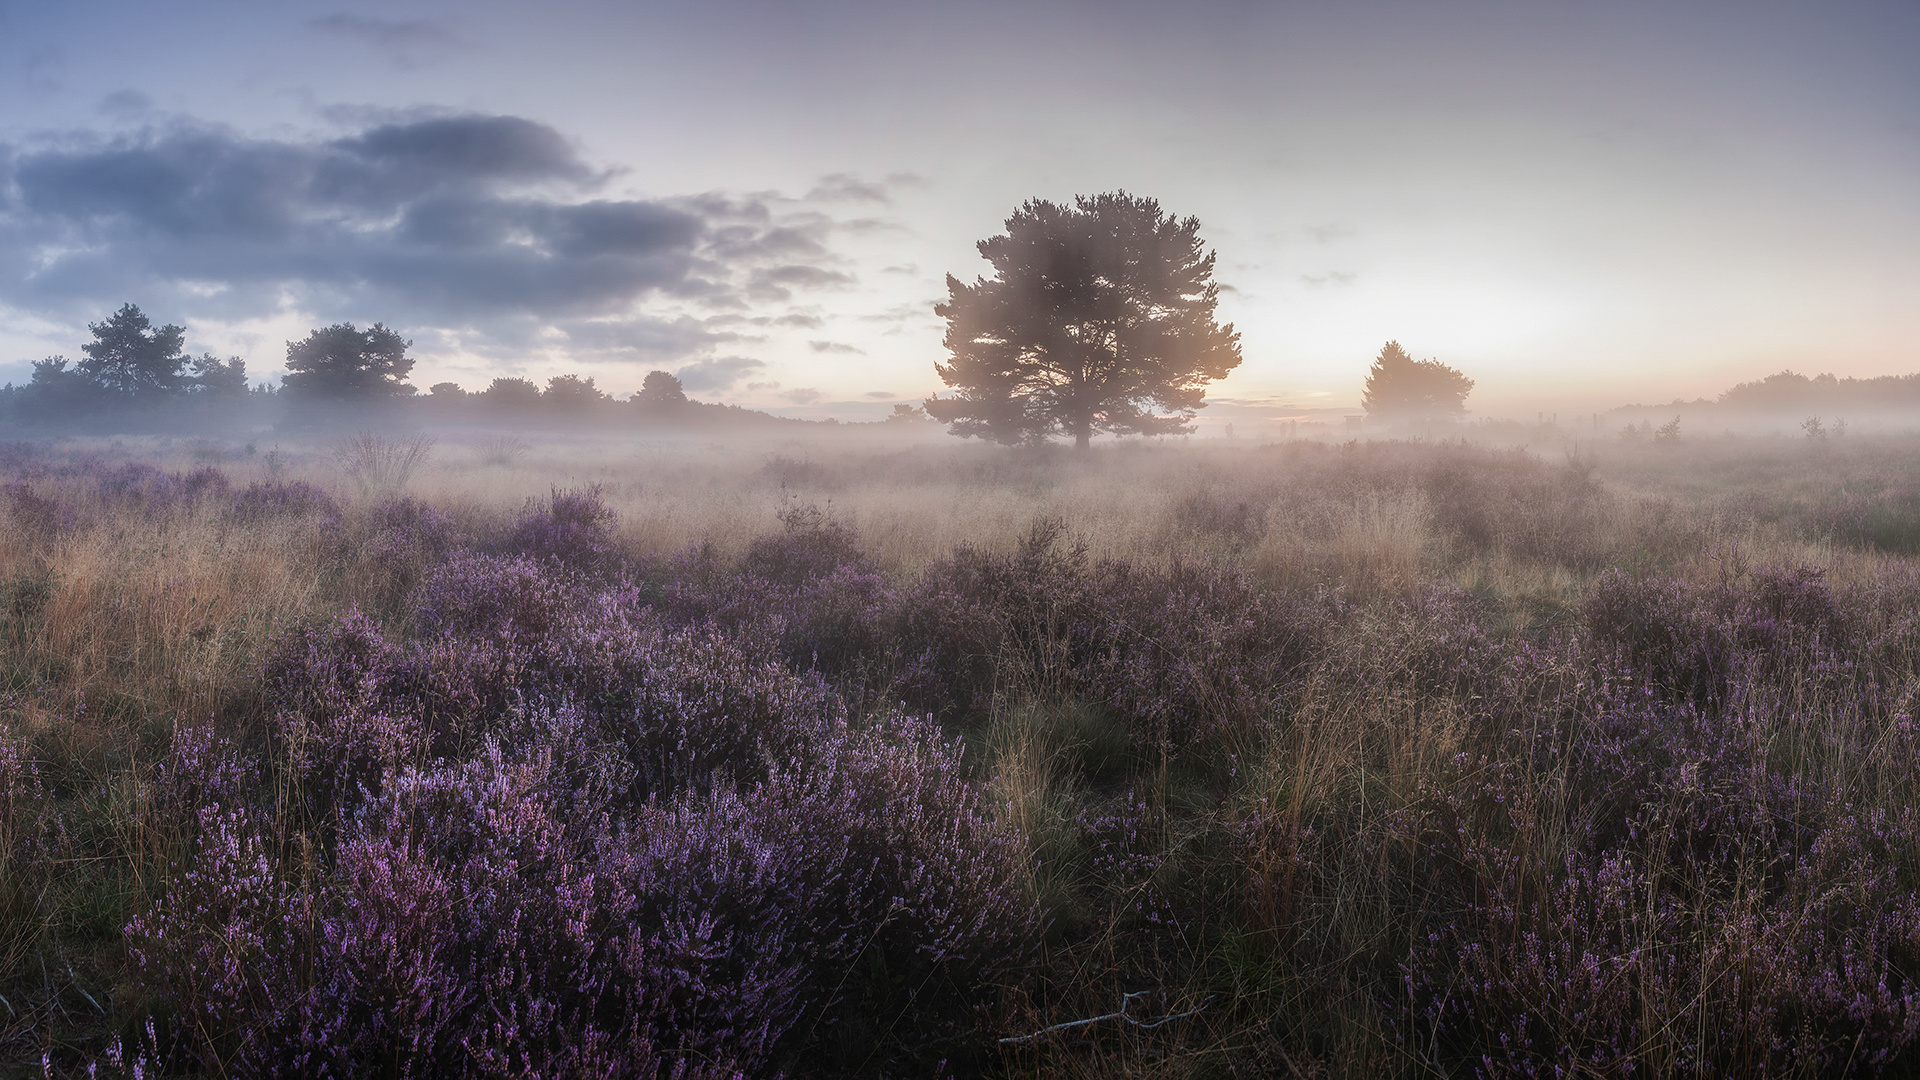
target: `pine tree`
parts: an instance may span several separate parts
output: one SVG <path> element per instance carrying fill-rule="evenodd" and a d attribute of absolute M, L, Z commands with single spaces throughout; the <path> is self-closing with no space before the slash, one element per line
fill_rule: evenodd
<path fill-rule="evenodd" d="M 1465 410 L 1464 400 L 1475 384 L 1474 380 L 1436 360 L 1415 360 L 1395 341 L 1389 341 L 1375 360 L 1366 380 L 1361 404 L 1370 417 L 1394 420 L 1460 416 Z"/>
<path fill-rule="evenodd" d="M 413 388 L 404 381 L 414 362 L 405 352 L 413 344 L 379 323 L 363 332 L 348 322 L 313 331 L 305 340 L 288 344 L 285 390 L 295 397 L 311 400 L 366 401 L 413 394 Z"/>
<path fill-rule="evenodd" d="M 155 329 L 137 306 L 128 303 L 102 323 L 88 324 L 95 340 L 81 346 L 86 358 L 76 364 L 76 373 L 106 394 L 123 399 L 149 399 L 177 392 L 186 384 L 182 371 L 187 359 L 182 350 L 185 330 L 172 324 Z"/>
<path fill-rule="evenodd" d="M 956 396 L 928 399 L 925 410 L 961 436 L 983 436 L 1005 443 L 1036 441 L 1063 431 L 1083 450 L 1096 430 L 1118 434 L 1185 433 L 1210 381 L 1222 378 L 1241 362 L 1237 333 L 1214 322 L 1219 286 L 1212 280 L 1215 258 L 1197 239 L 1198 220 L 1168 217 L 1155 200 L 1119 192 L 1077 197 L 1072 207 L 1031 199 L 1006 220 L 1006 233 L 979 242 L 978 250 L 993 265 L 995 277 L 967 285 L 948 275 L 949 300 L 934 309 L 949 322 L 944 342 L 952 357 L 935 369 Z"/>

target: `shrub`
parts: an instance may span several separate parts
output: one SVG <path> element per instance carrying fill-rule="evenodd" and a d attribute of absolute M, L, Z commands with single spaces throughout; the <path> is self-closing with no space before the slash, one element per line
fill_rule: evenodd
<path fill-rule="evenodd" d="M 339 505 L 322 489 L 305 481 L 291 480 L 270 480 L 250 484 L 233 495 L 228 508 L 229 517 L 242 521 L 261 521 L 309 516 L 339 516 Z"/>
<path fill-rule="evenodd" d="M 334 456 L 342 471 L 363 496 L 390 496 L 404 488 L 413 474 L 430 456 L 434 440 L 425 436 L 406 439 L 390 438 L 369 432 L 361 432 L 342 440 L 335 449 Z"/>
<path fill-rule="evenodd" d="M 504 541 L 505 552 L 583 572 L 602 573 L 619 568 L 620 552 L 613 533 L 618 517 L 604 502 L 598 484 L 580 489 L 554 490 L 544 506 L 530 502 Z"/>

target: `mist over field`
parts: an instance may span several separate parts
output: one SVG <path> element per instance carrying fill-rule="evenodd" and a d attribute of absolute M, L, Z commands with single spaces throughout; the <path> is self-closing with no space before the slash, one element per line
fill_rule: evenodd
<path fill-rule="evenodd" d="M 0 1076 L 599 1077 L 1905 1077 L 1920 1071 L 1920 143 L 1920 18 L 1909 4 L 1043 4 L 714 3 L 0 4 Z"/>

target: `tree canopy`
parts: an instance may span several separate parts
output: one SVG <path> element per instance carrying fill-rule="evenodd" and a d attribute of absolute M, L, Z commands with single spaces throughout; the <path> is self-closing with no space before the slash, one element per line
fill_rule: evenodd
<path fill-rule="evenodd" d="M 94 340 L 81 346 L 86 358 L 77 363 L 75 373 L 98 389 L 119 398 L 150 398 L 180 390 L 185 382 L 182 372 L 186 359 L 182 349 L 185 329 L 172 323 L 155 329 L 139 307 L 129 302 L 103 322 L 88 324 Z"/>
<path fill-rule="evenodd" d="M 380 323 L 362 331 L 349 322 L 313 331 L 304 341 L 288 343 L 286 376 L 282 384 L 290 394 L 314 400 L 327 399 L 346 401 L 375 400 L 412 394 L 413 388 L 404 381 L 414 362 L 405 352 L 413 344 Z"/>
<path fill-rule="evenodd" d="M 1237 332 L 1214 321 L 1219 286 L 1212 280 L 1215 256 L 1200 245 L 1197 218 L 1174 219 L 1153 199 L 1117 192 L 1076 198 L 1073 207 L 1031 199 L 1005 221 L 1006 232 L 977 244 L 995 274 L 968 285 L 948 275 L 949 299 L 934 310 L 948 322 L 945 344 L 951 359 L 935 369 L 955 396 L 927 400 L 925 411 L 960 436 L 984 436 L 1005 443 L 1037 441 L 1057 432 L 1067 433 L 1084 449 L 1095 431 L 1119 434 L 1186 433 L 1194 412 L 1204 406 L 1204 385 L 1223 377 L 1241 362 Z"/>
<path fill-rule="evenodd" d="M 634 397 L 635 402 L 643 406 L 653 408 L 669 408 L 687 404 L 688 400 L 681 380 L 666 371 L 655 370 L 648 373 L 643 382 L 641 390 Z"/>
<path fill-rule="evenodd" d="M 1388 341 L 1375 360 L 1366 380 L 1361 404 L 1369 416 L 1384 419 L 1417 419 L 1439 417 L 1456 417 L 1465 412 L 1465 399 L 1476 383 L 1459 371 L 1436 360 L 1415 360 L 1395 341 Z"/>

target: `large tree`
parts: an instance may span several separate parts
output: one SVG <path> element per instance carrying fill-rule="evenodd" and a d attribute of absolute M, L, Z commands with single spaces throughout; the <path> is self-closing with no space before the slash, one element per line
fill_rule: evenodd
<path fill-rule="evenodd" d="M 1031 199 L 1006 220 L 1006 233 L 979 242 L 978 250 L 994 267 L 994 276 L 968 285 L 948 275 L 949 299 L 934 310 L 948 321 L 945 343 L 951 359 L 935 369 L 956 396 L 928 399 L 924 409 L 958 435 L 987 437 L 1006 443 L 1037 441 L 1064 431 L 1084 450 L 1095 431 L 1123 434 L 1172 434 L 1192 430 L 1187 422 L 1204 404 L 1204 385 L 1225 376 L 1242 361 L 1235 331 L 1214 321 L 1219 286 L 1212 280 L 1215 256 L 1201 247 L 1197 218 L 1172 218 L 1153 200 L 1120 192 L 1076 197 L 1073 207 Z"/>
<path fill-rule="evenodd" d="M 1415 360 L 1395 341 L 1389 341 L 1375 360 L 1364 385 L 1362 405 L 1369 416 L 1386 420 L 1412 420 L 1460 416 L 1465 410 L 1465 399 L 1476 383 L 1459 371 L 1436 360 Z"/>
<path fill-rule="evenodd" d="M 76 373 L 103 392 L 122 399 L 149 399 L 175 392 L 186 385 L 182 370 L 187 360 L 182 350 L 185 329 L 171 324 L 155 329 L 138 307 L 128 302 L 105 322 L 89 324 L 94 340 L 81 346 L 86 358 L 76 364 Z"/>
<path fill-rule="evenodd" d="M 365 401 L 408 395 L 414 390 L 404 379 L 415 362 L 405 354 L 412 343 L 378 323 L 363 332 L 348 322 L 313 331 L 305 340 L 289 343 L 284 388 L 295 397 L 313 400 Z"/>

